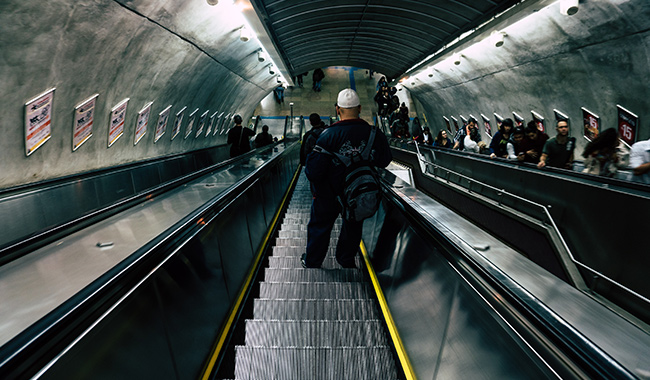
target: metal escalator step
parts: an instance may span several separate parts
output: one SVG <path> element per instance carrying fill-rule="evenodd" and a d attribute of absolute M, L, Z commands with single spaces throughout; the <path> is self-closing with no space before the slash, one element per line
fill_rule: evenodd
<path fill-rule="evenodd" d="M 373 300 L 335 299 L 310 300 L 300 299 L 258 299 L 254 299 L 254 305 L 253 318 L 260 320 L 353 320 L 378 319 L 378 312 Z"/>
<path fill-rule="evenodd" d="M 284 283 L 262 282 L 260 285 L 260 298 L 275 299 L 370 299 L 368 284 L 364 283 L 355 282 L 339 283 L 308 283 L 304 282 L 298 283 Z"/>
<path fill-rule="evenodd" d="M 246 320 L 246 340 L 245 345 L 249 347 L 367 347 L 389 345 L 380 320 L 351 321 L 311 320 Z"/>
<path fill-rule="evenodd" d="M 301 246 L 295 246 L 291 247 L 283 246 L 282 247 L 276 246 L 273 247 L 273 256 L 280 257 L 291 256 L 300 257 L 305 251 L 305 245 Z M 328 249 L 328 254 L 334 255 L 336 249 L 335 245 L 330 245 Z"/>
<path fill-rule="evenodd" d="M 307 239 L 306 237 L 304 238 L 277 238 L 276 241 L 276 246 L 288 246 L 301 247 L 305 247 L 307 243 Z M 338 238 L 330 238 L 330 245 L 336 245 Z"/>
<path fill-rule="evenodd" d="M 280 228 L 280 232 L 287 231 L 307 231 L 307 224 L 285 224 L 283 223 Z M 339 225 L 335 225 L 333 229 L 333 231 L 340 231 L 341 226 Z"/>
<path fill-rule="evenodd" d="M 241 346 L 237 346 L 235 376 L 239 380 L 339 380 L 344 379 L 367 380 L 392 380 L 397 379 L 397 373 L 391 351 L 389 347 L 338 347 L 330 348 L 326 347 L 302 348 L 261 348 Z"/>
<path fill-rule="evenodd" d="M 297 255 L 286 256 L 282 256 L 278 255 L 269 257 L 269 268 L 298 268 L 302 269 L 302 266 L 300 262 L 300 255 L 296 254 Z M 323 262 L 321 266 L 322 269 L 341 269 L 341 267 L 333 256 L 327 256 Z M 361 257 L 357 255 L 356 260 L 357 268 L 361 268 Z M 304 249 L 299 252 L 304 253 Z"/>
<path fill-rule="evenodd" d="M 361 272 L 357 269 L 337 269 L 327 270 L 323 269 L 287 268 L 266 268 L 264 277 L 264 281 L 269 282 L 361 282 L 365 280 Z"/>

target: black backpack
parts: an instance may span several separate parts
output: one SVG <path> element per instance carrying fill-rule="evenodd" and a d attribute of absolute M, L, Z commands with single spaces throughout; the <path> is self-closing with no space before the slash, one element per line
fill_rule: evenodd
<path fill-rule="evenodd" d="M 316 141 L 317 141 L 320 135 L 324 130 L 324 128 L 314 128 L 306 133 L 303 137 L 303 142 L 301 148 L 301 152 L 300 157 L 302 165 L 305 165 L 306 158 L 312 151 L 316 145 Z"/>
<path fill-rule="evenodd" d="M 372 216 L 378 210 L 381 199 L 381 191 L 378 176 L 375 168 L 370 161 L 370 156 L 376 133 L 376 128 L 373 127 L 369 136 L 367 145 L 361 153 L 355 153 L 352 157 L 348 157 L 335 152 L 330 152 L 317 145 L 315 146 L 314 151 L 331 155 L 346 167 L 342 192 L 339 194 L 338 199 L 342 206 L 343 210 L 342 215 L 346 220 L 353 221 L 361 221 Z"/>

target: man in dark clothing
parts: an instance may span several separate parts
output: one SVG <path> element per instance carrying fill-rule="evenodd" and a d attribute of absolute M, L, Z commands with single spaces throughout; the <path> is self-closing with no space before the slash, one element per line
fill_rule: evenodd
<path fill-rule="evenodd" d="M 310 220 L 308 224 L 308 238 L 306 252 L 301 259 L 303 266 L 309 268 L 319 268 L 326 256 L 332 228 L 342 209 L 337 199 L 343 189 L 346 167 L 328 154 L 314 151 L 307 158 L 305 173 L 310 181 L 314 192 Z M 328 152 L 335 152 L 350 157 L 355 153 L 361 153 L 368 141 L 372 126 L 358 117 L 361 109 L 358 94 L 353 90 L 348 88 L 341 91 L 338 96 L 336 110 L 341 120 L 324 130 L 317 141 L 318 145 Z M 355 259 L 361 239 L 363 221 L 349 221 L 344 218 L 336 250 L 336 259 L 343 268 L 351 268 L 356 266 Z M 386 136 L 377 130 L 370 158 L 371 163 L 378 167 L 385 167 L 391 162 L 392 157 Z"/>
<path fill-rule="evenodd" d="M 250 151 L 250 144 L 249 139 L 256 134 L 249 128 L 242 127 L 242 117 L 239 115 L 235 115 L 233 119 L 235 126 L 228 132 L 228 136 L 227 143 L 231 144 L 230 151 L 230 157 L 232 158 L 241 155 Z"/>
<path fill-rule="evenodd" d="M 310 123 L 312 127 L 303 137 L 300 153 L 300 162 L 303 166 L 305 165 L 307 156 L 311 153 L 316 144 L 316 142 L 321 134 L 327 126 L 325 124 L 317 113 L 312 113 L 309 117 Z"/>
<path fill-rule="evenodd" d="M 575 138 L 569 136 L 569 129 L 568 122 L 564 120 L 558 120 L 556 127 L 557 133 L 556 137 L 551 138 L 545 143 L 539 163 L 537 165 L 539 169 L 547 166 L 571 170 L 574 158 Z"/>
<path fill-rule="evenodd" d="M 525 137 L 521 144 L 521 148 L 524 152 L 524 162 L 536 164 L 539 162 L 543 149 L 544 145 L 549 138 L 547 134 L 539 130 L 534 120 L 531 120 L 527 125 L 524 131 Z"/>
<path fill-rule="evenodd" d="M 262 132 L 257 135 L 255 139 L 255 147 L 258 148 L 268 145 L 272 144 L 273 140 L 272 136 L 268 132 L 269 128 L 268 125 L 263 125 L 262 130 Z"/>
<path fill-rule="evenodd" d="M 321 68 L 317 68 L 316 70 L 315 68 L 313 75 L 312 74 L 313 84 L 313 90 L 319 92 L 321 91 L 321 83 L 325 76 L 323 71 Z"/>

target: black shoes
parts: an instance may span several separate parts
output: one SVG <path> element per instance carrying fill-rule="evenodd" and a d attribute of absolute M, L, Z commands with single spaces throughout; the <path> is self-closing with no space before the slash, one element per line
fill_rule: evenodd
<path fill-rule="evenodd" d="M 306 261 L 306 253 L 304 253 L 301 255 L 301 259 L 300 259 L 302 267 L 305 268 L 307 268 Z"/>

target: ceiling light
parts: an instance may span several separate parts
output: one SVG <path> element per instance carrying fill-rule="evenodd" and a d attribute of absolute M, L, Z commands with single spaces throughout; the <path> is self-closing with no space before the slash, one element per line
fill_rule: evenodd
<path fill-rule="evenodd" d="M 249 41 L 251 37 L 251 33 L 246 27 L 242 26 L 240 30 L 240 40 L 244 42 L 245 42 Z"/>
<path fill-rule="evenodd" d="M 275 75 L 275 71 L 273 69 L 272 65 L 267 66 L 269 67 L 269 74 L 274 75 Z"/>
<path fill-rule="evenodd" d="M 501 47 L 504 43 L 505 32 L 494 31 L 490 37 L 492 44 L 496 47 Z"/>
<path fill-rule="evenodd" d="M 257 54 L 258 60 L 259 62 L 263 62 L 265 61 L 265 57 L 264 54 L 261 49 L 259 50 L 258 50 Z"/>
<path fill-rule="evenodd" d="M 454 53 L 452 56 L 454 64 L 456 65 L 460 65 L 461 61 L 461 55 L 458 53 Z"/>
<path fill-rule="evenodd" d="M 218 4 L 219 0 L 206 0 L 209 5 L 214 6 Z"/>
<path fill-rule="evenodd" d="M 579 4 L 579 0 L 561 0 L 560 3 L 560 10 L 561 14 L 570 16 L 576 14 L 578 11 Z"/>

